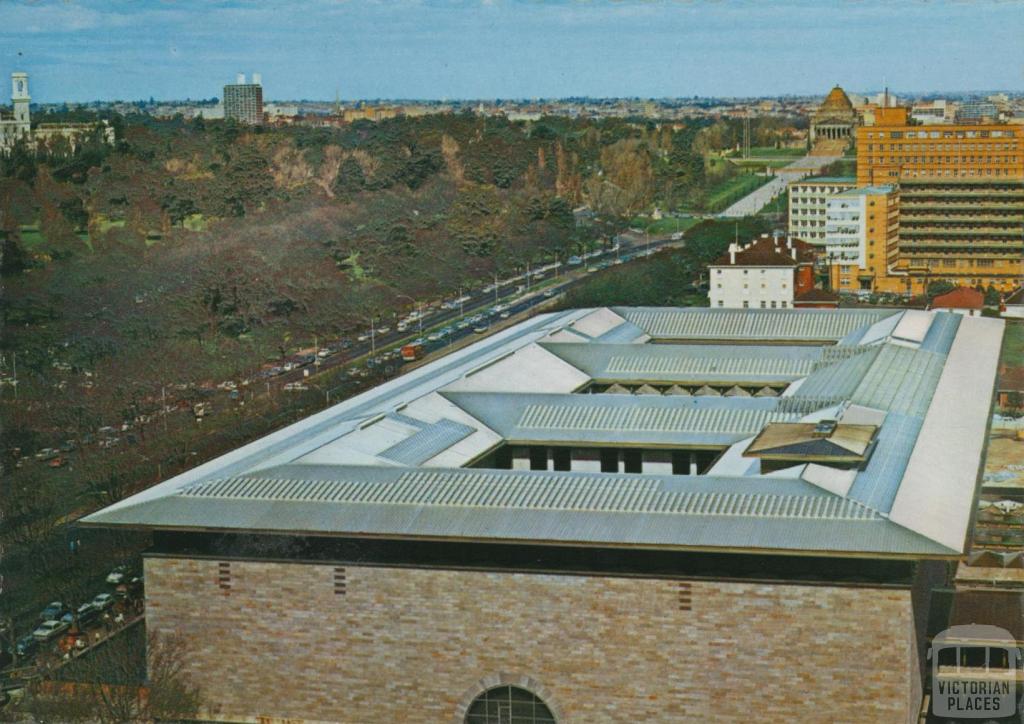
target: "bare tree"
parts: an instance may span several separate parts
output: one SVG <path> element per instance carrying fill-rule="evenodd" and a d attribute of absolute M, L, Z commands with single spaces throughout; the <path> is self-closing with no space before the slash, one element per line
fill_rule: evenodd
<path fill-rule="evenodd" d="M 58 670 L 31 690 L 21 706 L 24 713 L 39 721 L 84 721 L 106 723 L 144 723 L 192 718 L 199 712 L 200 690 L 187 670 L 188 650 L 182 638 L 151 632 L 144 638 L 127 631 L 120 636 L 81 656 L 62 670 Z M 142 667 L 147 669 L 146 679 L 139 681 Z"/>

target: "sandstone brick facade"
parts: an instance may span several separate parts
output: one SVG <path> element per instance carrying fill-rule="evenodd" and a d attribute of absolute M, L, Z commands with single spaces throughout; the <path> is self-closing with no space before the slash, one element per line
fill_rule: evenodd
<path fill-rule="evenodd" d="M 149 557 L 145 564 L 148 627 L 185 635 L 210 717 L 232 721 L 457 723 L 476 694 L 501 682 L 525 686 L 543 698 L 561 722 L 906 722 L 914 719 L 919 691 L 911 591 L 899 589 L 492 572 Z"/>

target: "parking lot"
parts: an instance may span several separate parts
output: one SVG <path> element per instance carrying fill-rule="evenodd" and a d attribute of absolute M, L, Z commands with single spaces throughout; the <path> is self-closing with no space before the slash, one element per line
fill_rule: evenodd
<path fill-rule="evenodd" d="M 19 688 L 30 681 L 43 678 L 141 620 L 144 614 L 144 588 L 141 573 L 127 566 L 118 566 L 107 575 L 103 590 L 87 601 L 69 602 L 54 601 L 48 604 L 29 625 L 17 626 L 7 621 L 0 636 L 0 681 L 5 691 Z"/>

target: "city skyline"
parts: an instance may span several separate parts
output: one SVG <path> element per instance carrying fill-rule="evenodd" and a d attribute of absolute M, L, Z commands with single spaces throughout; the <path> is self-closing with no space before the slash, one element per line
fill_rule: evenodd
<path fill-rule="evenodd" d="M 934 12 L 937 3 L 904 4 L 788 1 L 767 6 L 746 2 L 531 4 L 503 1 L 445 4 L 430 2 L 383 4 L 311 2 L 296 12 L 294 7 L 265 0 L 251 3 L 11 3 L 0 6 L 0 56 L 4 71 L 25 70 L 33 76 L 32 101 L 44 103 L 146 98 L 173 99 L 218 97 L 237 72 L 262 72 L 266 97 L 279 99 L 392 98 L 449 100 L 590 97 L 757 97 L 824 94 L 835 83 L 852 90 L 889 85 L 895 93 L 929 93 L 1024 89 L 1024 15 L 1016 2 L 943 3 L 943 13 Z M 979 45 L 990 51 L 983 57 L 973 52 Z M 993 65 L 991 57 L 1008 59 Z"/>

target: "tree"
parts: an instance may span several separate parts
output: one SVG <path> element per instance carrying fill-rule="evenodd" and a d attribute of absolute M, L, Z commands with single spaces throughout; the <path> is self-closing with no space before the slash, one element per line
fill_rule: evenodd
<path fill-rule="evenodd" d="M 84 722 L 148 724 L 152 722 L 194 718 L 199 711 L 201 700 L 200 689 L 187 669 L 188 648 L 182 638 L 152 631 L 143 637 L 139 631 L 128 629 L 113 640 L 86 653 L 35 686 L 21 705 L 23 711 L 41 721 Z"/>
<path fill-rule="evenodd" d="M 366 185 L 365 178 L 361 167 L 357 161 L 352 157 L 348 157 L 340 165 L 337 175 L 333 184 L 333 189 L 336 193 L 345 194 L 354 194 L 364 190 Z"/>
<path fill-rule="evenodd" d="M 930 299 L 950 292 L 957 288 L 955 284 L 947 280 L 937 280 L 929 283 L 927 287 L 926 293 L 929 298 Z"/>

